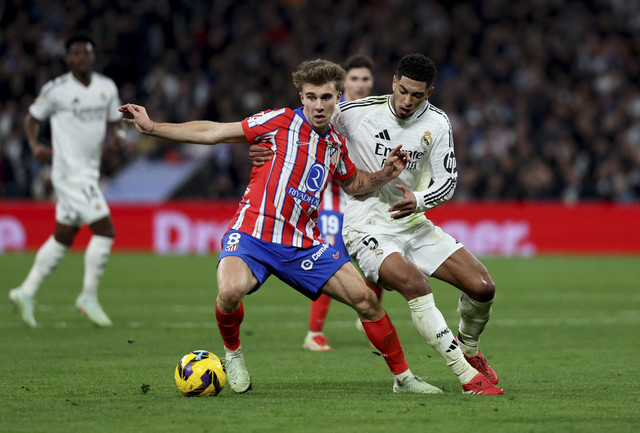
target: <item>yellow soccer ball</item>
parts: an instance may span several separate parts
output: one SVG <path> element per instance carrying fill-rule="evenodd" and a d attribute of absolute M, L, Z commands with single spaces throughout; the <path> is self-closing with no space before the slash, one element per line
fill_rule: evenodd
<path fill-rule="evenodd" d="M 186 396 L 215 396 L 221 391 L 226 382 L 226 373 L 223 365 L 219 357 L 212 353 L 204 350 L 197 350 L 187 354 L 181 358 L 176 367 L 175 372 L 175 383 L 180 393 Z"/>

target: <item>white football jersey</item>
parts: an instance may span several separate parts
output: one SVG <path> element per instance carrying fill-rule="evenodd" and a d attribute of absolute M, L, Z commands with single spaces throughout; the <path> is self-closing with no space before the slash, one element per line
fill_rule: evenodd
<path fill-rule="evenodd" d="M 385 224 L 413 224 L 425 222 L 424 211 L 436 206 L 451 198 L 455 189 L 457 174 L 451 125 L 446 114 L 426 101 L 408 119 L 401 119 L 394 114 L 391 102 L 391 95 L 369 97 L 354 101 L 340 103 L 331 121 L 338 131 L 347 138 L 347 145 L 350 156 L 359 171 L 374 172 L 381 170 L 389 153 L 401 143 L 403 150 L 409 153 L 411 160 L 399 177 L 373 192 L 355 197 L 347 196 L 343 234 L 348 232 L 349 227 L 377 226 Z M 413 191 L 419 208 L 413 215 L 397 220 L 392 219 L 388 210 L 393 203 L 403 199 L 403 192 L 394 186 L 400 183 Z"/>
<path fill-rule="evenodd" d="M 52 173 L 53 180 L 64 179 L 70 181 L 88 179 L 98 181 L 103 144 L 106 134 L 107 123 L 119 121 L 122 117 L 118 109 L 121 104 L 116 85 L 109 77 L 93 72 L 89 86 L 85 86 L 73 77 L 72 73 L 68 72 L 50 81 L 44 85 L 38 97 L 30 107 L 29 112 L 38 122 L 50 118 L 53 150 Z"/>

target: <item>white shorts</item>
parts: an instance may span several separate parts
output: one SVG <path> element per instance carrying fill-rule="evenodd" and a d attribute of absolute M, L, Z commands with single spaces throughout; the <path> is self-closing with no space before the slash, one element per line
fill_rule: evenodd
<path fill-rule="evenodd" d="M 56 222 L 63 224 L 78 227 L 84 223 L 90 224 L 110 215 L 110 211 L 106 201 L 96 181 L 88 181 L 81 183 L 56 180 L 54 186 L 57 195 L 56 214 Z"/>
<path fill-rule="evenodd" d="M 368 232 L 363 232 L 350 228 L 344 239 L 345 243 L 350 254 L 357 263 L 367 279 L 374 282 L 378 281 L 380 267 L 385 258 L 395 252 L 399 253 L 406 259 L 414 264 L 425 274 L 429 276 L 433 274 L 444 261 L 464 245 L 427 220 L 424 224 L 410 226 L 402 225 L 382 225 L 376 228 L 368 227 Z"/>

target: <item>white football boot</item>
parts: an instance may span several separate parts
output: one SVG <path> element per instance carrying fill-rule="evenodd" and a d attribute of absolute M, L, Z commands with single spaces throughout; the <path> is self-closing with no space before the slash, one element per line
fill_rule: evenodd
<path fill-rule="evenodd" d="M 394 380 L 393 392 L 398 393 L 421 394 L 441 394 L 444 392 L 442 390 L 427 383 L 423 381 L 416 376 L 409 376 L 404 379 L 401 384 Z"/>
<path fill-rule="evenodd" d="M 22 291 L 20 286 L 9 291 L 9 299 L 13 304 L 17 312 L 19 312 L 21 319 L 28 327 L 33 328 L 37 327 L 37 324 L 33 314 L 34 310 L 34 305 L 35 303 L 33 297 L 28 295 Z"/>
<path fill-rule="evenodd" d="M 224 365 L 229 385 L 234 392 L 239 393 L 243 393 L 251 389 L 251 383 L 250 376 L 245 364 L 243 352 L 240 345 L 235 351 L 230 350 L 225 347 L 225 352 L 226 352 Z"/>
<path fill-rule="evenodd" d="M 86 299 L 81 295 L 77 298 L 75 306 L 92 322 L 96 325 L 102 327 L 107 327 L 112 326 L 112 322 L 103 310 L 97 300 L 88 300 Z"/>

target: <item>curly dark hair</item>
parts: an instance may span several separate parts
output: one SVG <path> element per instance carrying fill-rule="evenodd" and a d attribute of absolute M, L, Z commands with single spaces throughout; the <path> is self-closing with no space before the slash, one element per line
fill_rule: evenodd
<path fill-rule="evenodd" d="M 414 53 L 404 56 L 398 63 L 396 71 L 396 79 L 399 79 L 403 76 L 416 81 L 425 82 L 427 85 L 427 89 L 431 88 L 435 82 L 436 74 L 436 67 L 433 61 L 429 58 L 421 54 Z"/>
<path fill-rule="evenodd" d="M 95 47 L 95 45 L 92 39 L 89 35 L 82 33 L 77 33 L 79 34 L 75 34 L 68 38 L 65 44 L 65 49 L 67 53 L 68 53 L 71 47 L 74 43 L 80 42 L 89 43 L 93 46 Z"/>

